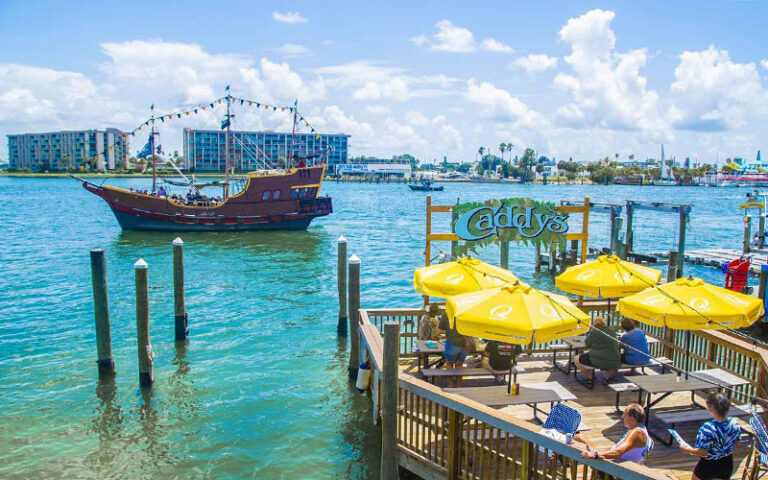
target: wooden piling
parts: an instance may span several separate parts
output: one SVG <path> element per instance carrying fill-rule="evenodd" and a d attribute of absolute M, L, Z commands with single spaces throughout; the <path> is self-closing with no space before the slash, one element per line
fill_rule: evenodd
<path fill-rule="evenodd" d="M 688 217 L 690 210 L 690 206 L 685 205 L 681 205 L 679 212 L 679 227 L 677 259 L 677 265 L 678 267 L 676 273 L 678 279 L 684 276 L 685 245 L 686 239 L 686 229 L 688 221 Z"/>
<path fill-rule="evenodd" d="M 360 258 L 353 254 L 349 259 L 348 263 L 349 293 L 349 325 L 350 347 L 350 353 L 348 369 L 348 374 L 350 379 L 356 380 L 357 376 L 360 359 L 359 315 L 360 303 L 360 277 L 361 263 Z"/>
<path fill-rule="evenodd" d="M 626 206 L 626 230 L 625 237 L 624 258 L 625 260 L 627 255 L 633 251 L 633 216 L 634 210 L 632 201 L 627 201 Z"/>
<path fill-rule="evenodd" d="M 396 321 L 388 321 L 384 323 L 382 387 L 381 410 L 382 440 L 380 478 L 386 480 L 398 478 L 397 416 L 397 406 L 399 364 L 400 324 Z"/>
<path fill-rule="evenodd" d="M 578 260 L 578 256 L 579 240 L 571 240 L 570 243 L 570 263 L 571 265 L 575 265 L 579 263 Z"/>
<path fill-rule="evenodd" d="M 764 263 L 761 267 L 759 285 L 758 296 L 763 301 L 764 307 L 766 304 L 766 295 L 768 295 L 768 265 Z M 766 318 L 766 313 L 764 312 L 763 318 Z"/>
<path fill-rule="evenodd" d="M 535 246 L 535 271 L 538 272 L 540 271 L 541 263 L 541 245 L 542 244 L 538 243 Z"/>
<path fill-rule="evenodd" d="M 750 253 L 751 225 L 751 217 L 745 215 L 744 220 L 744 226 L 743 249 L 743 253 Z"/>
<path fill-rule="evenodd" d="M 761 208 L 760 212 L 760 216 L 758 220 L 758 242 L 759 240 L 758 248 L 761 249 L 764 247 L 765 243 L 764 238 L 765 240 L 765 213 Z"/>
<path fill-rule="evenodd" d="M 149 312 L 148 289 L 148 265 L 142 258 L 135 263 L 136 307 L 139 370 L 139 381 L 141 386 L 150 386 L 153 382 L 153 354 L 151 348 L 149 337 Z"/>
<path fill-rule="evenodd" d="M 678 271 L 678 252 L 673 250 L 669 252 L 668 261 L 668 267 L 666 279 L 667 283 L 672 282 L 679 278 Z"/>
<path fill-rule="evenodd" d="M 105 260 L 105 252 L 101 249 L 94 249 L 90 251 L 92 278 L 92 282 L 94 302 L 95 323 L 97 347 L 97 360 L 98 372 L 101 374 L 114 374 L 114 360 L 112 354 L 109 309 L 106 265 Z"/>
<path fill-rule="evenodd" d="M 184 262 L 183 259 L 183 243 L 182 239 L 177 237 L 173 242 L 173 267 L 174 289 L 174 308 L 175 330 L 175 341 L 184 341 L 187 337 L 189 333 L 188 326 L 188 317 L 185 308 Z"/>
<path fill-rule="evenodd" d="M 454 240 L 451 243 L 451 260 L 454 260 L 458 258 L 458 252 L 459 242 Z M 458 214 L 455 208 L 452 208 L 451 213 L 451 232 L 455 234 L 455 225 L 458 218 Z M 459 198 L 457 198 L 456 205 L 459 205 Z M 503 268 L 508 268 L 507 266 Z"/>
<path fill-rule="evenodd" d="M 347 324 L 348 320 L 347 303 L 347 241 L 344 236 L 340 236 L 337 241 L 337 277 L 339 304 L 339 314 L 337 326 L 337 335 L 343 337 L 347 337 Z"/>

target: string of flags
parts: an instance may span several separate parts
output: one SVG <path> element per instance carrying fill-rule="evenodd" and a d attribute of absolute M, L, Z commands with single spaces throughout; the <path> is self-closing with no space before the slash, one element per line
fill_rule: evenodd
<path fill-rule="evenodd" d="M 279 106 L 253 100 L 239 98 L 229 95 L 217 99 L 211 102 L 194 106 L 181 110 L 152 117 L 131 131 L 129 135 L 134 136 L 146 127 L 150 127 L 153 120 L 158 120 L 163 123 L 176 119 L 180 119 L 184 116 L 196 115 L 204 111 L 209 108 L 214 109 L 216 105 L 220 105 L 229 98 L 232 104 L 260 108 L 267 110 L 295 113 L 297 121 L 302 122 L 307 129 L 319 139 L 320 136 L 314 127 L 312 127 L 306 118 L 298 112 L 297 106 Z M 225 119 L 222 123 L 222 129 L 227 127 L 230 119 Z M 127 140 L 128 135 L 124 135 L 122 140 Z"/>

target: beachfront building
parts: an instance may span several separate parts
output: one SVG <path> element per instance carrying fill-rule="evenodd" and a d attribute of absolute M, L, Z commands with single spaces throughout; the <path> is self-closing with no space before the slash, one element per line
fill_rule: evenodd
<path fill-rule="evenodd" d="M 410 178 L 411 174 L 411 162 L 406 159 L 400 159 L 396 158 L 390 159 L 368 158 L 359 158 L 350 161 L 349 163 L 336 165 L 335 169 L 336 175 L 348 175 L 372 178 Z"/>
<path fill-rule="evenodd" d="M 249 171 L 263 169 L 269 166 L 284 166 L 288 153 L 292 148 L 295 156 L 308 158 L 306 163 L 327 162 L 328 171 L 334 171 L 336 165 L 347 163 L 349 135 L 343 134 L 286 133 L 266 131 L 255 132 L 241 131 L 231 131 L 231 141 L 230 166 L 239 171 Z M 224 171 L 225 167 L 226 136 L 224 131 L 214 130 L 200 130 L 185 128 L 183 132 L 183 147 L 184 167 L 191 171 Z"/>
<path fill-rule="evenodd" d="M 126 165 L 129 153 L 129 143 L 124 132 L 114 128 L 108 128 L 104 130 L 87 130 L 16 134 L 7 136 L 8 142 L 9 166 L 11 170 L 28 169 L 34 171 L 62 171 L 95 168 L 99 170 L 111 170 Z"/>

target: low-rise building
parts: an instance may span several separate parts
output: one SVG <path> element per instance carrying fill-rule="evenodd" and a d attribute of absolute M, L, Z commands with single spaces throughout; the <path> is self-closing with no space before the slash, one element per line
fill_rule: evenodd
<path fill-rule="evenodd" d="M 290 150 L 298 158 L 315 156 L 311 160 L 327 162 L 328 171 L 334 171 L 336 165 L 347 163 L 349 135 L 343 134 L 287 133 L 264 131 L 231 131 L 230 166 L 240 171 L 260 170 L 270 166 L 284 166 Z M 224 171 L 226 163 L 226 132 L 218 130 L 200 130 L 185 128 L 183 132 L 183 149 L 184 165 L 186 169 L 197 171 Z"/>
<path fill-rule="evenodd" d="M 346 164 L 337 165 L 335 171 L 337 175 L 350 175 L 376 177 L 405 178 L 410 178 L 411 174 L 411 164 L 409 160 L 395 159 L 362 158 L 364 159 L 355 159 Z"/>
<path fill-rule="evenodd" d="M 56 171 L 77 170 L 81 167 L 96 168 L 100 170 L 111 170 L 126 165 L 129 152 L 129 142 L 125 133 L 115 128 L 108 128 L 104 130 L 85 130 L 19 134 L 7 135 L 10 170 L 29 169 L 35 171 Z"/>

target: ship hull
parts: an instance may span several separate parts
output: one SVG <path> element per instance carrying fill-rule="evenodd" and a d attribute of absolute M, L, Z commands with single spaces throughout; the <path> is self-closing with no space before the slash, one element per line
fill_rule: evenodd
<path fill-rule="evenodd" d="M 249 176 L 245 189 L 222 202 L 188 203 L 183 200 L 144 194 L 108 186 L 98 185 L 82 180 L 84 188 L 105 200 L 110 207 L 122 229 L 138 231 L 171 231 L 175 232 L 206 231 L 289 230 L 302 230 L 307 228 L 313 219 L 332 213 L 332 198 L 316 196 L 321 186 L 324 165 L 293 170 L 277 174 L 266 174 Z"/>

